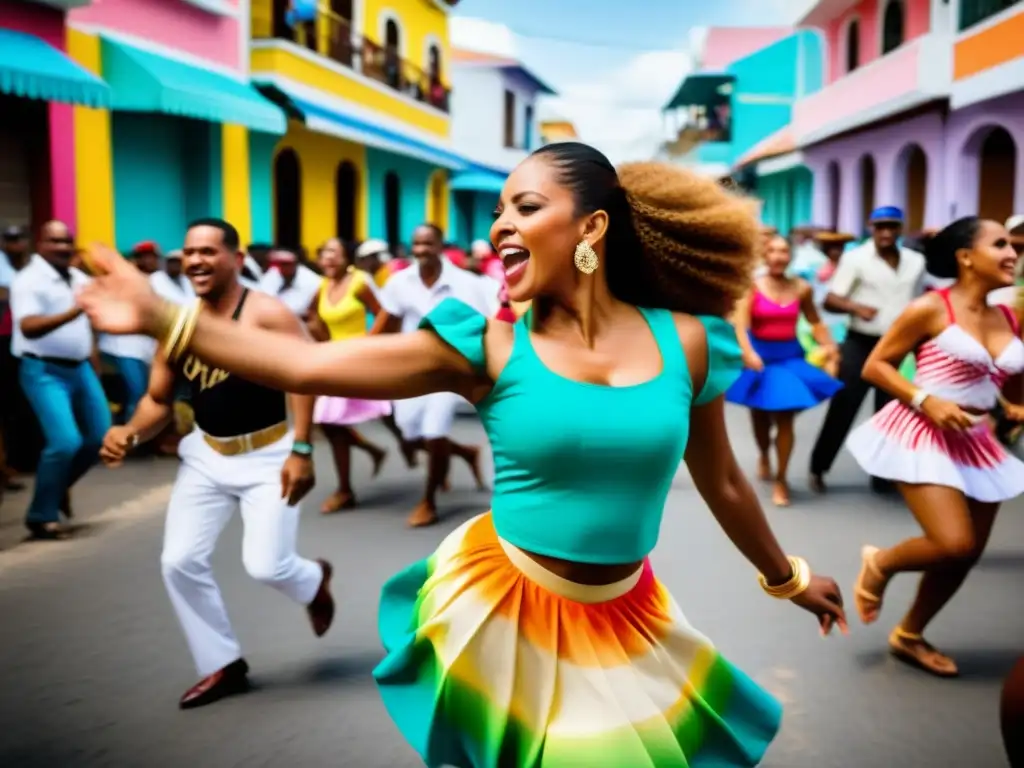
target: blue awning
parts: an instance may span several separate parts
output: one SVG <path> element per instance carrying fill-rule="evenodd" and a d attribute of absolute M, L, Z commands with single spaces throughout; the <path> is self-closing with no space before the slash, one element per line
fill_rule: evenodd
<path fill-rule="evenodd" d="M 470 164 L 467 160 L 443 147 L 410 137 L 363 119 L 339 112 L 304 100 L 271 83 L 261 85 L 267 94 L 276 100 L 280 107 L 303 119 L 310 130 L 336 136 L 358 143 L 420 160 L 424 162 L 457 171 L 466 169 Z"/>
<path fill-rule="evenodd" d="M 61 52 L 38 37 L 9 29 L 0 29 L 0 91 L 19 97 L 96 107 L 106 107 L 110 101 L 110 90 L 104 82 Z"/>
<path fill-rule="evenodd" d="M 287 119 L 278 107 L 266 99 L 248 83 L 225 75 L 152 53 L 104 37 L 102 44 L 104 75 L 113 92 L 113 110 L 163 113 L 219 123 L 242 125 L 252 130 L 282 136 L 287 130 Z"/>
<path fill-rule="evenodd" d="M 449 189 L 453 191 L 465 191 L 484 192 L 496 194 L 501 194 L 507 176 L 492 171 L 481 169 L 473 169 L 456 174 L 449 184 Z"/>

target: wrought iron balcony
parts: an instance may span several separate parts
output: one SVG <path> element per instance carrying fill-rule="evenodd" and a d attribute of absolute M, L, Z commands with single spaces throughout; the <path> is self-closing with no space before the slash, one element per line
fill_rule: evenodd
<path fill-rule="evenodd" d="M 440 79 L 440 50 L 432 72 L 426 71 L 414 63 L 400 56 L 397 45 L 381 44 L 354 31 L 350 20 L 330 11 L 320 10 L 315 20 L 289 26 L 282 17 L 274 20 L 271 38 L 291 41 L 386 86 L 403 95 L 447 113 L 450 101 L 450 90 Z"/>

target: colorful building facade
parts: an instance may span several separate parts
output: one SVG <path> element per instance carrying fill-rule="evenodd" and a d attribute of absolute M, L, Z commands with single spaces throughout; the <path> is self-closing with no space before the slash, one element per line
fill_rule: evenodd
<path fill-rule="evenodd" d="M 817 92 L 823 85 L 823 42 L 820 35 L 808 29 L 790 33 L 776 29 L 767 40 L 767 44 L 728 63 L 718 72 L 703 71 L 687 78 L 667 108 L 696 105 L 698 114 L 706 111 L 701 104 L 714 96 L 709 89 L 716 83 L 727 83 L 730 89 L 730 123 L 722 134 L 706 141 L 698 132 L 687 160 L 701 170 L 723 176 L 738 169 L 737 179 L 747 188 L 755 191 L 763 200 L 762 217 L 784 233 L 811 216 L 812 176 L 797 157 L 753 170 L 753 164 L 768 152 L 776 153 L 790 142 L 786 127 L 791 123 L 793 104 L 802 96 Z M 723 42 L 730 38 L 720 35 Z"/>
<path fill-rule="evenodd" d="M 34 232 L 46 220 L 56 218 L 65 221 L 74 229 L 78 220 L 75 180 L 76 167 L 75 104 L 83 108 L 105 106 L 110 103 L 110 90 L 103 82 L 73 61 L 67 54 L 65 9 L 51 4 L 27 2 L 0 2 L 0 129 L 0 226 L 14 225 L 29 226 Z"/>
<path fill-rule="evenodd" d="M 285 115 L 248 83 L 248 46 L 246 6 L 238 0 L 191 0 L 172 4 L 157 0 L 106 0 L 70 11 L 68 49 L 78 62 L 104 80 L 113 92 L 110 110 L 75 108 L 76 177 L 80 239 L 114 242 L 123 250 L 140 240 L 154 240 L 164 249 L 179 248 L 187 221 L 203 216 L 222 216 L 236 225 L 244 241 L 253 239 L 255 218 L 248 195 L 252 163 L 270 165 L 270 151 L 259 152 L 285 131 Z"/>
<path fill-rule="evenodd" d="M 471 166 L 455 174 L 451 182 L 452 198 L 452 241 L 468 246 L 473 240 L 488 240 L 494 211 L 507 174 L 540 144 L 538 101 L 540 96 L 553 95 L 554 91 L 515 58 L 462 49 L 452 49 L 453 115 L 452 138 Z"/>
<path fill-rule="evenodd" d="M 449 229 L 449 176 L 468 164 L 450 149 L 450 111 L 448 13 L 454 2 L 423 0 L 415 3 L 389 4 L 381 0 L 335 0 L 318 3 L 295 3 L 299 18 L 289 17 L 287 0 L 252 0 L 251 78 L 289 117 L 287 132 L 274 146 L 271 172 L 251 174 L 251 206 L 262 227 L 259 238 L 303 246 L 310 251 L 332 236 L 354 241 L 376 236 L 396 245 L 408 242 L 416 225 L 427 221 Z"/>

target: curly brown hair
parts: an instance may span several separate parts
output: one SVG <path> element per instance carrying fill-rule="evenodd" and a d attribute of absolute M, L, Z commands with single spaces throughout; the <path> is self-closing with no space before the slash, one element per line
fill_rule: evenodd
<path fill-rule="evenodd" d="M 693 314 L 729 315 L 736 301 L 748 290 L 756 260 L 759 226 L 753 202 L 707 178 L 680 167 L 656 162 L 629 163 L 616 170 L 601 152 L 583 143 L 569 142 L 547 145 L 534 152 L 555 166 L 560 182 L 573 192 L 578 215 L 605 209 L 610 221 L 605 253 L 608 287 L 618 299 L 635 305 Z"/>

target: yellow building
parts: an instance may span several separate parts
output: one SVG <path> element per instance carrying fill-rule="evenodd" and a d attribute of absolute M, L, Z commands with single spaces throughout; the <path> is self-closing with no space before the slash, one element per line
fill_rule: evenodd
<path fill-rule="evenodd" d="M 455 1 L 429 0 L 319 0 L 293 3 L 297 13 L 308 20 L 291 23 L 288 0 L 252 0 L 251 78 L 260 90 L 289 114 L 287 133 L 271 148 L 272 162 L 253 157 L 250 177 L 255 239 L 303 245 L 311 252 L 327 238 L 337 236 L 350 240 L 380 237 L 396 245 L 409 242 L 413 228 L 427 220 L 448 230 L 448 174 L 466 165 L 449 146 L 448 14 Z"/>

